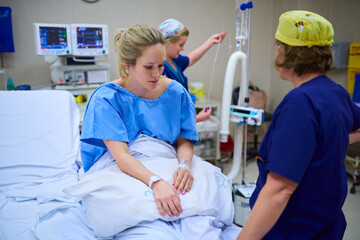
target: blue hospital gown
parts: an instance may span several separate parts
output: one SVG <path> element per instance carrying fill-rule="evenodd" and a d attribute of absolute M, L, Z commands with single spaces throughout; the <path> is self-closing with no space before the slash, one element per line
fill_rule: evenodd
<path fill-rule="evenodd" d="M 116 83 L 111 82 L 103 84 L 93 93 L 88 103 L 84 117 L 81 136 L 81 156 L 85 173 L 108 149 L 107 149 L 102 139 L 131 143 L 136 140 L 139 135 L 142 134 L 162 140 L 170 144 L 175 145 L 177 140 L 181 136 L 190 140 L 195 144 L 198 140 L 196 125 L 196 112 L 192 101 L 188 93 L 180 84 L 175 81 L 171 81 L 162 95 L 155 99 L 145 99 L 135 95 Z"/>

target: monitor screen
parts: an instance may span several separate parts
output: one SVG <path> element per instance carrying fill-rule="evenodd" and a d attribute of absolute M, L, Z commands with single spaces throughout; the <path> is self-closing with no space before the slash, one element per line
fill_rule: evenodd
<path fill-rule="evenodd" d="M 34 30 L 35 50 L 37 55 L 71 55 L 71 44 L 70 29 L 70 25 L 62 24 L 53 24 L 37 23 L 33 23 Z"/>
<path fill-rule="evenodd" d="M 72 47 L 74 56 L 88 56 L 107 55 L 109 50 L 108 47 L 109 46 L 108 39 L 108 29 L 107 25 L 95 24 L 71 24 Z"/>

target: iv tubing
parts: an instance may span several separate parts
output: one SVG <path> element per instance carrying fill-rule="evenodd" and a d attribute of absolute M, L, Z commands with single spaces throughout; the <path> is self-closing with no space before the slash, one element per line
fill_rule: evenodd
<path fill-rule="evenodd" d="M 207 99 L 209 100 L 210 99 L 210 95 L 212 88 L 214 76 L 215 71 L 215 67 L 218 54 L 218 53 L 220 46 L 221 43 L 218 43 L 218 44 L 215 55 L 213 63 L 213 65 L 211 77 L 209 91 L 208 90 L 208 95 Z M 221 37 L 220 38 L 221 40 Z"/>
<path fill-rule="evenodd" d="M 239 98 L 239 106 L 245 106 L 246 87 L 247 65 L 246 60 L 247 62 L 247 57 L 244 53 L 240 51 L 236 51 L 230 56 L 226 70 L 225 76 L 223 93 L 222 98 L 221 119 L 220 132 L 219 130 L 220 136 L 220 142 L 227 142 L 227 138 L 230 133 L 229 130 L 230 110 L 232 91 L 236 68 L 237 64 L 241 61 L 241 82 Z"/>
<path fill-rule="evenodd" d="M 241 61 L 241 82 L 239 98 L 239 106 L 245 106 L 245 98 L 247 91 L 246 87 L 247 65 L 247 57 L 244 53 L 240 51 L 236 51 L 230 56 L 227 67 L 225 75 L 223 94 L 222 100 L 221 115 L 221 122 L 219 134 L 220 134 L 220 142 L 227 142 L 228 140 L 230 119 L 230 109 L 233 83 L 235 76 L 235 72 L 237 64 Z M 230 172 L 226 175 L 232 180 L 234 180 L 238 173 L 240 169 L 241 162 L 243 149 L 243 142 L 244 130 L 242 127 L 236 127 L 235 131 L 234 142 L 234 150 L 233 163 Z"/>

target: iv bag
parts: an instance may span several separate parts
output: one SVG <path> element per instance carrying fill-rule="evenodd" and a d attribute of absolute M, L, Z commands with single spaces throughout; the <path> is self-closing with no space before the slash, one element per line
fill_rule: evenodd
<path fill-rule="evenodd" d="M 248 9 L 242 10 L 240 8 L 241 5 L 248 2 L 248 0 L 235 0 L 236 10 L 236 40 L 240 42 L 240 44 L 242 40 L 244 40 L 248 39 L 248 27 L 249 15 L 249 11 Z"/>

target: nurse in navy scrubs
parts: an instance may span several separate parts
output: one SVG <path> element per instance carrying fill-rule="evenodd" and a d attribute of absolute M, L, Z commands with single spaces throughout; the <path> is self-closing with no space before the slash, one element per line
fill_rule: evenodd
<path fill-rule="evenodd" d="M 342 209 L 347 193 L 347 180 L 344 162 L 349 142 L 360 141 L 360 108 L 352 102 L 348 92 L 325 75 L 332 67 L 333 55 L 331 49 L 334 32 L 331 23 L 317 14 L 306 11 L 289 11 L 280 16 L 278 28 L 275 37 L 275 65 L 281 79 L 291 82 L 294 87 L 284 98 L 275 111 L 273 115 L 271 124 L 262 142 L 257 159 L 259 174 L 254 192 L 250 200 L 252 212 L 237 239 L 297 239 L 301 240 L 310 239 L 342 239 L 346 226 L 346 222 Z"/>
<path fill-rule="evenodd" d="M 221 43 L 227 33 L 225 32 L 218 33 L 213 35 L 209 38 L 200 46 L 191 52 L 186 56 L 180 54 L 181 51 L 184 51 L 184 45 L 186 44 L 189 34 L 189 30 L 180 22 L 174 19 L 167 19 L 159 25 L 158 30 L 163 34 L 167 41 L 166 48 L 166 61 L 164 67 L 163 75 L 169 78 L 177 81 L 182 84 L 184 88 L 188 91 L 188 80 L 184 73 L 185 69 L 193 65 L 215 44 Z M 196 121 L 199 122 L 209 118 L 211 113 L 211 108 L 204 108 L 197 115 Z M 195 101 L 194 96 L 192 96 L 194 102 Z"/>

